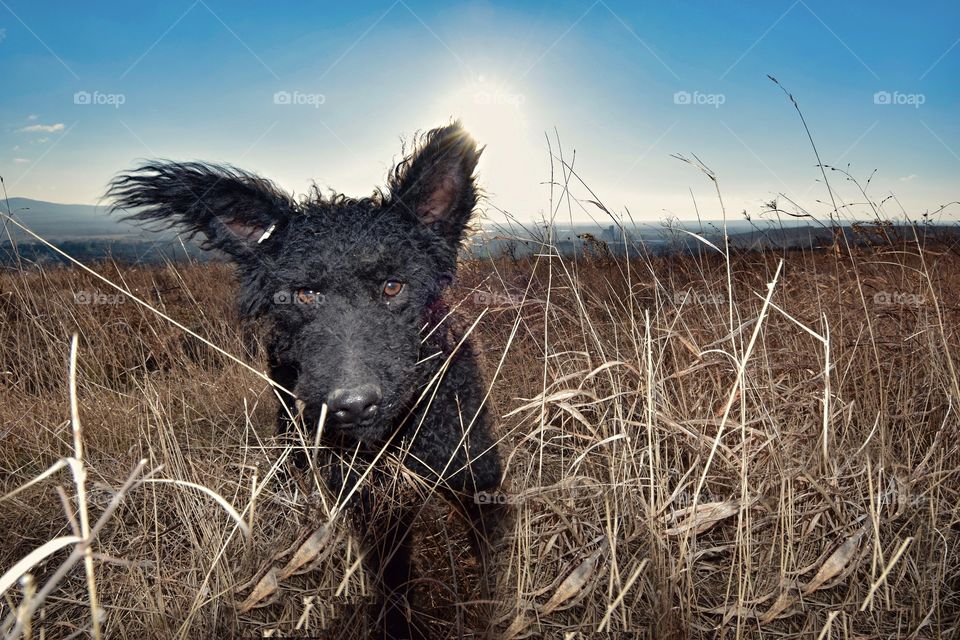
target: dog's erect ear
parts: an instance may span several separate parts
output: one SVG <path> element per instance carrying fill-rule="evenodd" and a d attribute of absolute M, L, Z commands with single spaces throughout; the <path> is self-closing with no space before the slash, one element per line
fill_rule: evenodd
<path fill-rule="evenodd" d="M 119 175 L 111 183 L 106 196 L 111 199 L 113 210 L 127 210 L 127 218 L 147 222 L 157 222 L 166 227 L 179 225 L 193 233 L 202 233 L 206 239 L 204 246 L 225 251 L 238 261 L 250 259 L 278 226 L 284 223 L 295 209 L 295 202 L 268 180 L 232 167 L 192 162 L 186 163 L 159 161 L 145 164 L 130 172 Z"/>
<path fill-rule="evenodd" d="M 482 149 L 478 149 L 475 141 L 457 122 L 445 127 L 432 130 L 423 135 L 414 151 L 397 166 L 390 180 L 390 193 L 408 213 L 412 213 L 419 221 L 433 229 L 452 245 L 458 244 L 477 202 L 477 191 L 473 176 Z"/>

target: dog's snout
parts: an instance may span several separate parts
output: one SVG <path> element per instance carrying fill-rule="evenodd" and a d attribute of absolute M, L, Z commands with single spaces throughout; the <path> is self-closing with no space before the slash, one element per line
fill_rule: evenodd
<path fill-rule="evenodd" d="M 327 399 L 328 415 L 340 424 L 354 424 L 367 421 L 376 416 L 382 396 L 380 388 L 373 384 L 366 384 L 356 387 L 347 389 L 339 388 L 330 393 Z"/>

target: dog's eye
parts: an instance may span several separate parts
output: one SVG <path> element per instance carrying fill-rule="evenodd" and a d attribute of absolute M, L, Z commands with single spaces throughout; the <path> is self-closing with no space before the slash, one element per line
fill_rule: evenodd
<path fill-rule="evenodd" d="M 404 285 L 403 283 L 395 280 L 389 280 L 384 283 L 383 290 L 383 294 L 388 298 L 393 298 L 400 294 L 403 289 Z"/>
<path fill-rule="evenodd" d="M 313 304 L 317 302 L 319 298 L 319 294 L 315 291 L 311 289 L 301 288 L 296 291 L 296 298 L 298 303 L 305 304 Z"/>

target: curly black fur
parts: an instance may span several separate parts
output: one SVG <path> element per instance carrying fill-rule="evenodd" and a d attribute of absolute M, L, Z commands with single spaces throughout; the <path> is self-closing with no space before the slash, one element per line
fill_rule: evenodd
<path fill-rule="evenodd" d="M 472 496 L 497 487 L 501 480 L 500 461 L 494 446 L 480 373 L 469 343 L 448 322 L 442 294 L 456 271 L 458 250 L 479 195 L 473 175 L 481 151 L 460 125 L 456 123 L 427 132 L 389 176 L 387 189 L 360 200 L 337 194 L 323 196 L 317 188 L 299 202 L 262 177 L 232 167 L 200 163 L 150 162 L 113 180 L 107 196 L 133 220 L 179 227 L 204 236 L 207 246 L 227 253 L 235 263 L 241 284 L 239 305 L 244 319 L 265 321 L 270 328 L 268 355 L 273 379 L 302 402 L 304 425 L 317 425 L 324 403 L 332 410 L 322 431 L 329 450 L 359 451 L 361 460 L 371 460 L 383 446 L 402 454 L 406 466 L 436 486 L 461 506 L 482 535 L 496 528 Z M 371 555 L 371 566 L 382 572 L 385 590 L 402 592 L 410 574 L 407 535 L 409 516 L 387 518 L 387 532 Z M 377 390 L 362 414 L 334 413 L 335 390 Z M 385 634 L 401 638 L 416 634 L 400 611 L 387 612 Z M 358 479 L 333 456 L 329 465 L 330 488 L 338 495 L 342 484 Z M 286 434 L 293 426 L 290 416 L 300 414 L 294 398 L 286 397 L 278 412 L 278 430 Z M 358 492 L 357 508 L 362 518 L 373 519 L 368 492 Z M 387 295 L 390 282 L 403 284 L 399 294 Z"/>

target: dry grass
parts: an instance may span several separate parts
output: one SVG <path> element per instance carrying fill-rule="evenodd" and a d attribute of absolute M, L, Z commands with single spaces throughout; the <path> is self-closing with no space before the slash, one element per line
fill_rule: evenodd
<path fill-rule="evenodd" d="M 466 263 L 451 298 L 470 321 L 493 301 L 475 333 L 492 393 L 515 518 L 500 551 L 500 630 L 503 636 L 560 638 L 571 632 L 666 637 L 956 637 L 960 619 L 960 450 L 958 446 L 960 257 L 948 248 L 903 244 L 859 252 L 657 258 L 632 260 L 538 258 Z M 275 397 L 264 380 L 135 303 L 78 305 L 76 293 L 114 293 L 75 269 L 0 275 L 0 496 L 23 486 L 63 458 L 77 457 L 71 427 L 69 367 L 71 334 L 79 334 L 76 396 L 87 474 L 82 496 L 65 468 L 0 503 L 0 574 L 49 540 L 83 534 L 77 511 L 85 500 L 94 524 L 115 496 L 119 507 L 95 534 L 92 570 L 104 638 L 259 637 L 276 629 L 291 637 L 365 637 L 362 605 L 369 580 L 359 563 L 359 549 L 340 517 L 327 529 L 331 503 L 308 474 L 290 485 L 272 478 L 283 451 L 272 440 Z M 97 269 L 212 342 L 263 369 L 262 361 L 248 355 L 232 307 L 234 289 L 227 266 L 214 264 L 156 268 Z M 461 637 L 475 620 L 476 577 L 462 528 L 437 499 L 429 501 L 419 525 L 421 591 L 437 637 Z M 84 546 L 73 539 L 6 591 L 0 614 L 9 624 L 33 601 L 32 638 L 91 635 L 91 582 L 81 562 Z M 251 535 L 211 496 L 187 485 L 141 481 L 148 475 L 206 486 L 237 511 Z M 76 562 L 42 603 L 34 594 L 71 557 Z M 258 581 L 279 576 L 255 609 L 240 606 Z"/>

